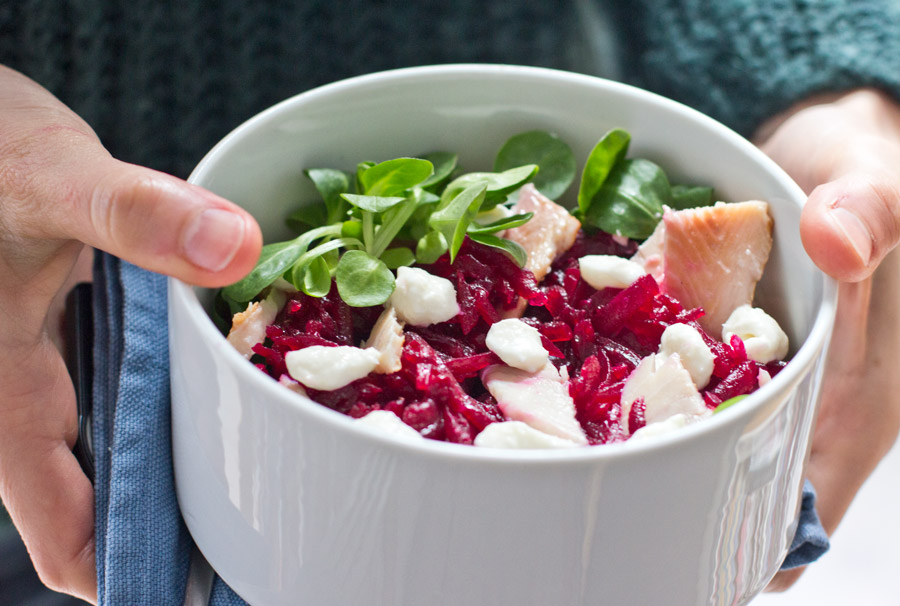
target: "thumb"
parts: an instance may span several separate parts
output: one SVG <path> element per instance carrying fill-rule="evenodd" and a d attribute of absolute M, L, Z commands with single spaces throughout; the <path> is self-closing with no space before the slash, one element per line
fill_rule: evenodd
<path fill-rule="evenodd" d="M 93 150 L 93 161 L 86 163 L 82 160 L 70 163 L 56 180 L 46 185 L 59 190 L 59 202 L 50 207 L 44 227 L 46 237 L 78 240 L 152 271 L 172 275 L 190 283 L 206 286 L 218 286 L 236 281 L 251 270 L 259 255 L 262 239 L 259 228 L 254 220 L 247 212 L 230 202 L 206 190 L 166 174 L 118 161 L 108 156 L 105 151 Z"/>
<path fill-rule="evenodd" d="M 874 90 L 862 89 L 835 98 L 815 99 L 802 103 L 763 127 L 758 135 L 762 149 L 784 168 L 810 196 L 802 214 L 800 230 L 804 245 L 811 258 L 822 270 L 841 281 L 859 281 L 869 276 L 900 239 L 900 174 L 896 171 L 900 163 L 900 106 L 891 97 Z"/>
<path fill-rule="evenodd" d="M 858 281 L 868 277 L 881 261 L 897 244 L 900 237 L 900 177 L 888 176 L 859 172 L 851 172 L 815 188 L 811 193 L 802 213 L 801 224 L 801 237 L 806 250 L 817 265 L 825 272 L 841 281 Z"/>
<path fill-rule="evenodd" d="M 0 67 L 0 195 L 6 239 L 15 245 L 16 238 L 25 238 L 35 244 L 42 240 L 78 240 L 153 271 L 172 275 L 194 284 L 216 286 L 234 282 L 250 271 L 259 254 L 261 242 L 259 227 L 249 214 L 225 199 L 169 175 L 112 159 L 89 126 L 48 92 L 19 73 Z M 53 251 L 53 241 L 31 249 Z"/>

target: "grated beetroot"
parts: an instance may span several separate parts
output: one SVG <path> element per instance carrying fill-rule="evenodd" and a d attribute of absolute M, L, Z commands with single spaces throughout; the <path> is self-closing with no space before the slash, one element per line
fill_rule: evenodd
<path fill-rule="evenodd" d="M 646 425 L 646 419 L 645 414 L 646 408 L 646 404 L 643 398 L 639 398 L 633 402 L 628 417 L 628 429 L 630 434 L 634 434 L 639 429 Z"/>
<path fill-rule="evenodd" d="M 685 309 L 678 301 L 661 292 L 653 277 L 644 276 L 626 288 L 596 290 L 581 279 L 577 259 L 587 254 L 613 254 L 630 257 L 638 246 L 632 241 L 622 244 L 603 232 L 587 235 L 580 231 L 573 247 L 558 258 L 540 286 L 531 272 L 520 268 L 502 252 L 466 239 L 452 265 L 447 254 L 423 269 L 454 282 L 460 313 L 449 321 L 424 327 L 406 326 L 400 371 L 387 375 L 373 373 L 335 391 L 307 390 L 312 400 L 356 418 L 375 410 L 389 410 L 426 438 L 468 444 L 490 423 L 505 420 L 498 406 L 478 377 L 482 369 L 502 361 L 484 345 L 489 326 L 524 306 L 523 321 L 537 329 L 555 364 L 569 373 L 569 391 L 575 403 L 576 417 L 592 445 L 627 439 L 621 416 L 621 396 L 625 381 L 644 356 L 657 352 L 664 328 L 675 323 L 686 323 L 698 330 L 714 355 L 713 377 L 701 393 L 710 409 L 733 396 L 749 393 L 756 389 L 761 368 L 773 376 L 785 366 L 783 362 L 760 364 L 748 359 L 742 341 L 735 336 L 726 344 L 711 337 L 698 325 L 703 309 Z M 333 288 L 323 299 L 294 292 L 267 331 L 266 341 L 253 347 L 255 364 L 276 379 L 286 374 L 285 353 L 313 345 L 360 345 L 381 312 L 381 306 L 350 309 Z M 630 434 L 646 424 L 644 400 L 637 400 L 625 421 Z"/>

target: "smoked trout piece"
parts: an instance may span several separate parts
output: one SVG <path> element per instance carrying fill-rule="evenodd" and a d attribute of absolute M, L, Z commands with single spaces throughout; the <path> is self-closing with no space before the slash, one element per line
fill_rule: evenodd
<path fill-rule="evenodd" d="M 717 339 L 721 339 L 722 325 L 736 307 L 752 303 L 756 285 L 762 275 L 771 250 L 773 221 L 768 212 L 768 204 L 759 200 L 734 203 L 718 203 L 714 206 L 674 211 L 667 209 L 657 230 L 633 259 L 651 267 L 662 291 L 678 300 L 686 308 L 701 307 L 706 314 L 698 321 L 708 333 Z"/>
<path fill-rule="evenodd" d="M 531 184 L 527 184 L 520 189 L 518 201 L 511 207 L 512 214 L 534 212 L 533 218 L 524 225 L 506 231 L 503 237 L 518 243 L 527 251 L 528 258 L 524 268 L 533 272 L 539 283 L 549 271 L 552 264 L 556 257 L 566 251 L 573 245 L 581 225 L 566 209 L 543 195 Z"/>

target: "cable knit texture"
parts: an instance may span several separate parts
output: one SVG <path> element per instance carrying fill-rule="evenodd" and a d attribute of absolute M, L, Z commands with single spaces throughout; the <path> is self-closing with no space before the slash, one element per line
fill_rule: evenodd
<path fill-rule="evenodd" d="M 115 157 L 185 176 L 214 143 L 242 121 L 275 102 L 315 86 L 357 74 L 404 66 L 453 62 L 505 62 L 590 71 L 605 66 L 629 81 L 696 107 L 747 135 L 765 118 L 814 93 L 872 85 L 900 95 L 900 4 L 893 0 L 599 0 L 534 1 L 424 0 L 400 3 L 371 0 L 320 1 L 150 0 L 16 0 L 0 3 L 0 61 L 25 73 L 52 91 L 90 123 Z M 143 516 L 146 509 L 133 508 L 134 491 L 105 492 L 98 488 L 98 559 L 101 604 L 147 603 L 181 605 L 189 546 L 171 497 L 164 501 L 170 525 L 140 537 L 114 556 L 106 552 L 104 537 L 119 530 L 104 523 L 108 510 L 118 514 L 121 521 Z M 126 448 L 98 457 L 98 474 L 121 468 L 118 477 L 133 480 L 144 462 Z M 118 401 L 129 401 L 141 411 L 145 395 L 125 372 Z M 126 268 L 122 277 L 128 292 L 140 294 L 151 274 Z M 244 603 L 218 579 L 213 590 L 213 605 Z M 148 540 L 173 535 L 167 551 L 147 549 Z M 166 403 L 166 381 L 157 376 L 151 393 Z M 152 459 L 164 482 L 172 472 L 166 458 Z M 118 423 L 119 435 L 138 436 L 135 424 Z M 133 348 L 123 360 L 140 363 L 147 351 Z M 167 453 L 166 434 L 153 435 L 157 449 Z M 110 374 L 112 400 L 116 400 L 120 377 Z M 109 297 L 122 296 L 121 285 L 109 282 Z M 595 56 L 607 52 L 619 61 L 616 66 Z M 110 305 L 113 322 L 123 305 Z M 610 38 L 609 44 L 596 44 L 597 35 Z M 168 408 L 153 409 L 165 421 Z M 595 12 L 611 19 L 598 25 Z M 164 349 L 165 339 L 147 342 Z M 119 573 L 138 570 L 136 579 Z M 130 331 L 123 338 L 147 336 Z"/>
<path fill-rule="evenodd" d="M 713 2 L 696 0 L 634 0 L 620 5 L 621 20 L 626 26 L 625 76 L 632 82 L 691 105 L 747 135 L 769 117 L 813 93 L 838 91 L 861 86 L 876 86 L 900 97 L 900 2 L 886 0 L 728 0 Z"/>
<path fill-rule="evenodd" d="M 213 143 L 235 126 L 268 105 L 312 87 L 352 75 L 403 66 L 452 62 L 507 62 L 591 71 L 597 63 L 586 54 L 591 48 L 574 5 L 595 2 L 612 11 L 624 79 L 696 107 L 747 135 L 767 117 L 809 94 L 869 84 L 900 93 L 900 3 L 889 0 L 639 0 L 547 2 L 520 0 L 486 3 L 475 0 L 433 1 L 397 4 L 367 0 L 278 2 L 274 1 L 190 0 L 174 3 L 151 0 L 20 0 L 0 6 L 0 61 L 21 70 L 51 90 L 89 122 L 116 156 L 184 176 Z"/>
<path fill-rule="evenodd" d="M 113 154 L 120 158 L 185 176 L 208 149 L 235 126 L 269 105 L 317 85 L 368 72 L 405 66 L 452 62 L 503 62 L 573 69 L 569 12 L 547 3 L 513 0 L 488 4 L 475 0 L 425 1 L 400 5 L 368 0 L 278 2 L 274 1 L 186 0 L 177 3 L 152 0 L 19 0 L 0 5 L 0 62 L 20 70 L 49 89 L 89 122 Z"/>

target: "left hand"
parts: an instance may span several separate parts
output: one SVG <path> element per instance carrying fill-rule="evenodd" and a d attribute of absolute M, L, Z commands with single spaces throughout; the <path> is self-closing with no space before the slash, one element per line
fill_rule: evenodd
<path fill-rule="evenodd" d="M 838 311 L 822 389 L 822 397 L 807 473 L 817 492 L 817 511 L 829 536 L 835 530 L 862 484 L 893 445 L 900 429 L 900 373 L 893 368 L 900 353 L 900 251 L 894 250 L 900 238 L 900 103 L 875 90 L 859 90 L 843 95 L 809 101 L 762 127 L 756 142 L 796 180 L 809 196 L 801 218 L 801 238 L 810 257 L 824 271 L 840 281 Z M 778 573 L 767 589 L 777 591 L 789 588 L 802 573 L 803 568 Z"/>

